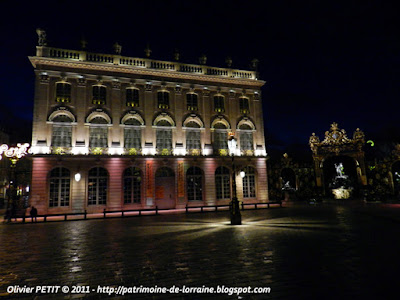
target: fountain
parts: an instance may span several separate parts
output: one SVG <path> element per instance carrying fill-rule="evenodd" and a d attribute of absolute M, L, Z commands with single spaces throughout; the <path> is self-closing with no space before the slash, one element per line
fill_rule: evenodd
<path fill-rule="evenodd" d="M 337 164 L 335 162 L 335 167 L 337 175 L 333 178 L 332 182 L 330 185 L 330 187 L 335 198 L 336 199 L 346 199 L 350 198 L 353 189 L 351 186 L 351 182 L 348 176 L 344 174 L 344 168 L 342 163 L 341 162 Z"/>

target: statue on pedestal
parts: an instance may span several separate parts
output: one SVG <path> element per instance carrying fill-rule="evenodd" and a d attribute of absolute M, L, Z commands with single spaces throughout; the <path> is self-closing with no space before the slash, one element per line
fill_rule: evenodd
<path fill-rule="evenodd" d="M 38 35 L 38 45 L 41 46 L 45 46 L 47 45 L 46 34 L 45 30 L 38 28 L 37 27 L 36 31 Z"/>

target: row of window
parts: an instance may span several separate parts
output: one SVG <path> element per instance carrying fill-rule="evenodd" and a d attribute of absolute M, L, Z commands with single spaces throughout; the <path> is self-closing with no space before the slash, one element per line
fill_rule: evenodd
<path fill-rule="evenodd" d="M 67 103 L 71 101 L 71 84 L 64 82 L 60 82 L 56 84 L 56 101 L 59 102 Z M 94 85 L 92 92 L 92 103 L 96 105 L 105 105 L 107 98 L 107 90 L 105 86 L 99 85 Z M 140 105 L 139 100 L 139 90 L 135 88 L 126 88 L 126 106 L 131 107 L 137 107 Z M 169 96 L 169 92 L 165 91 L 159 91 L 157 94 L 158 108 L 163 109 L 170 109 Z M 192 111 L 198 111 L 198 95 L 194 93 L 187 93 L 186 98 L 187 110 Z M 214 98 L 214 108 L 215 112 L 221 113 L 225 112 L 225 100 L 223 95 L 216 95 Z M 239 103 L 240 113 L 247 114 L 250 112 L 249 107 L 249 100 L 245 97 L 239 97 Z"/>
<path fill-rule="evenodd" d="M 70 193 L 71 175 L 69 169 L 62 167 L 57 167 L 50 172 L 49 179 L 50 184 L 49 189 L 49 207 L 64 207 L 70 205 Z M 107 170 L 101 167 L 96 167 L 89 170 L 87 188 L 88 194 L 87 205 L 105 205 L 107 202 L 109 176 Z M 125 204 L 137 203 L 141 202 L 143 179 L 142 171 L 135 167 L 128 167 L 123 173 L 123 198 Z M 197 167 L 189 167 L 186 173 L 186 192 L 188 201 L 203 201 L 203 190 L 204 178 L 203 171 Z M 231 173 L 229 169 L 221 166 L 216 169 L 215 174 L 216 196 L 218 200 L 225 199 L 229 199 L 231 194 Z M 243 198 L 256 198 L 255 169 L 247 166 L 244 170 L 246 175 L 242 180 L 243 186 Z M 166 166 L 158 169 L 155 175 L 156 177 L 175 177 L 174 172 Z"/>
<path fill-rule="evenodd" d="M 54 125 L 53 127 L 52 140 L 51 145 L 56 148 L 59 147 L 72 147 L 72 126 L 64 125 Z M 104 126 L 91 126 L 89 129 L 89 148 L 108 148 L 108 127 Z M 133 148 L 139 150 L 142 148 L 142 129 L 139 127 L 128 127 L 124 129 L 124 148 L 129 149 Z M 156 128 L 156 149 L 161 151 L 164 149 L 172 150 L 172 129 L 165 125 L 164 128 Z M 197 149 L 201 149 L 201 132 L 198 124 L 194 122 L 188 122 L 196 125 L 188 124 L 190 126 L 194 126 L 186 130 L 186 149 L 190 150 Z M 239 134 L 240 140 L 240 150 L 253 150 L 253 133 L 248 125 L 244 124 L 240 128 L 241 130 Z M 214 149 L 228 149 L 227 136 L 227 128 L 214 130 L 214 136 L 213 143 Z M 159 124 L 156 126 L 164 126 Z"/>

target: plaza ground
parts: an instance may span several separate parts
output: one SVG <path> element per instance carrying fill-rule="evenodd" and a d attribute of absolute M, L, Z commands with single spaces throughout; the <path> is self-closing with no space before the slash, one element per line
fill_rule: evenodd
<path fill-rule="evenodd" d="M 193 299 L 215 298 L 222 299 L 343 299 L 398 298 L 398 285 L 400 242 L 400 204 L 370 204 L 341 202 L 315 205 L 289 204 L 282 208 L 247 210 L 242 213 L 243 226 L 230 226 L 228 211 L 200 213 L 177 214 L 96 220 L 0 225 L 0 295 L 8 298 L 6 290 L 9 285 L 31 286 L 44 285 L 90 285 L 93 289 L 99 286 L 184 286 L 267 287 L 272 288 L 269 294 L 244 294 L 231 296 L 224 294 L 133 295 L 135 299 Z M 67 295 L 66 298 L 110 298 L 93 292 L 86 295 Z M 51 295 L 39 295 L 36 299 L 64 299 L 65 295 L 60 293 Z M 33 295 L 24 295 L 28 299 L 34 299 Z"/>

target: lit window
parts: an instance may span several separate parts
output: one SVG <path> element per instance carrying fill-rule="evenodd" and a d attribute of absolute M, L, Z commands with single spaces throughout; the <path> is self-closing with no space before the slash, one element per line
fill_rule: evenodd
<path fill-rule="evenodd" d="M 126 106 L 133 107 L 138 107 L 139 105 L 139 90 L 134 88 L 130 88 L 126 89 Z"/>
<path fill-rule="evenodd" d="M 64 82 L 58 82 L 60 83 L 56 83 L 56 102 L 58 102 L 69 103 L 71 100 L 71 84 Z"/>
<path fill-rule="evenodd" d="M 224 97 L 220 95 L 216 96 L 214 96 L 214 108 L 215 112 L 219 112 L 220 113 L 225 112 L 224 101 Z"/>
<path fill-rule="evenodd" d="M 52 139 L 52 143 L 51 143 L 53 147 L 71 147 L 71 143 L 72 137 L 71 139 L 72 133 L 72 127 L 70 126 L 53 126 Z"/>
<path fill-rule="evenodd" d="M 54 207 L 69 206 L 70 194 L 70 171 L 65 168 L 59 167 L 52 170 L 49 177 L 50 184 L 49 207 Z"/>
<path fill-rule="evenodd" d="M 124 171 L 124 202 L 125 204 L 136 203 L 140 203 L 141 201 L 141 186 L 142 180 L 141 173 L 140 169 L 134 167 L 130 167 Z"/>
<path fill-rule="evenodd" d="M 228 149 L 228 142 L 227 129 L 225 125 L 223 123 L 219 122 L 215 124 L 214 129 L 214 141 L 213 145 L 215 150 L 226 149 Z"/>
<path fill-rule="evenodd" d="M 187 193 L 188 201 L 202 201 L 202 184 L 203 178 L 202 171 L 200 168 L 196 167 L 190 167 L 187 171 L 186 175 L 187 183 Z"/>
<path fill-rule="evenodd" d="M 250 167 L 246 167 L 243 171 L 245 172 L 245 176 L 243 179 L 243 197 L 246 198 L 255 198 L 256 196 L 255 176 L 255 172 L 254 168 Z"/>
<path fill-rule="evenodd" d="M 253 133 L 250 126 L 246 124 L 244 124 L 240 126 L 240 149 L 243 150 L 253 150 Z"/>
<path fill-rule="evenodd" d="M 139 128 L 125 128 L 124 131 L 124 142 L 125 148 L 130 148 L 128 149 L 134 148 L 138 150 L 142 149 L 141 148 L 141 129 Z"/>
<path fill-rule="evenodd" d="M 229 199 L 230 197 L 230 172 L 228 168 L 224 167 L 218 167 L 215 172 L 216 195 L 217 200 L 218 199 Z"/>
<path fill-rule="evenodd" d="M 189 150 L 197 149 L 200 150 L 201 148 L 200 130 L 200 126 L 198 123 L 191 121 L 186 124 L 187 129 L 186 134 L 186 148 Z"/>
<path fill-rule="evenodd" d="M 95 86 L 93 86 L 93 94 L 92 103 L 98 105 L 105 105 L 106 103 L 106 93 L 107 91 L 105 86 L 97 85 Z"/>
<path fill-rule="evenodd" d="M 162 120 L 157 123 L 157 126 L 162 127 L 166 127 L 164 128 L 157 128 L 156 135 L 156 147 L 159 152 L 159 153 L 168 152 L 172 149 L 172 132 L 171 125 L 168 121 L 164 120 Z"/>
<path fill-rule="evenodd" d="M 108 147 L 108 129 L 106 125 L 107 124 L 108 124 L 107 120 L 101 117 L 96 117 L 92 119 L 91 124 L 89 131 L 89 147 L 94 148 L 104 148 Z"/>
<path fill-rule="evenodd" d="M 169 93 L 165 91 L 161 91 L 157 93 L 158 99 L 158 108 L 163 109 L 169 109 Z"/>
<path fill-rule="evenodd" d="M 249 106 L 249 102 L 248 98 L 242 97 L 240 99 L 239 97 L 239 102 L 240 112 L 243 114 L 248 114 L 250 113 Z"/>
<path fill-rule="evenodd" d="M 105 205 L 107 201 L 108 177 L 108 171 L 103 168 L 99 167 L 95 167 L 90 170 L 88 174 L 88 205 Z"/>
<path fill-rule="evenodd" d="M 197 94 L 192 93 L 188 93 L 186 96 L 187 102 L 187 110 L 192 111 L 197 111 L 198 109 L 198 98 Z"/>
<path fill-rule="evenodd" d="M 51 142 L 52 147 L 71 147 L 72 139 L 72 131 L 71 120 L 68 116 L 64 115 L 59 115 L 53 119 L 52 137 Z"/>

